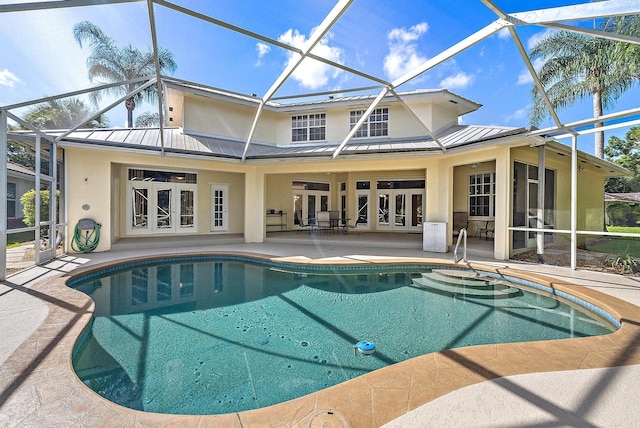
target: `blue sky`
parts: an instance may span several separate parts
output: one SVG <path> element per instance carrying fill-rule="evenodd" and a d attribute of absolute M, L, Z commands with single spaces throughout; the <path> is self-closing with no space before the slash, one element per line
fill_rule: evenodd
<path fill-rule="evenodd" d="M 77 22 L 88 19 L 121 44 L 130 44 L 142 50 L 150 49 L 151 43 L 146 2 L 24 12 L 0 13 L 0 37 L 3 43 L 0 59 L 0 105 L 8 105 L 93 86 L 87 77 L 86 60 L 90 50 L 80 48 L 73 38 L 72 29 Z M 496 16 L 479 1 L 456 1 L 442 2 L 420 1 L 356 0 L 315 49 L 314 53 L 385 80 L 390 81 L 496 20 Z M 156 5 L 154 10 L 159 44 L 173 53 L 178 66 L 175 77 L 242 93 L 264 95 L 292 57 L 283 49 Z M 444 88 L 483 105 L 481 109 L 462 118 L 463 123 L 485 125 L 528 126 L 531 80 L 513 41 L 506 31 L 487 39 L 402 86 L 398 90 Z M 290 45 L 302 46 L 336 2 L 325 0 L 304 1 L 294 0 L 228 0 L 204 1 L 176 0 L 174 3 Z M 372 86 L 371 81 L 307 59 L 274 96 L 282 96 Z M 568 0 L 539 0 L 521 1 L 499 0 L 495 3 L 507 13 L 581 3 Z M 559 111 L 560 119 L 566 123 L 592 116 L 591 100 L 587 99 L 571 108 Z M 639 86 L 618 99 L 614 110 L 624 110 L 638 107 Z M 518 27 L 517 32 L 526 47 L 548 30 L 541 27 Z M 108 114 L 112 128 L 124 126 L 126 118 L 125 106 L 118 106 Z M 580 137 L 580 149 L 593 153 L 593 138 Z M 133 114 L 158 110 L 156 106 L 142 105 Z M 627 128 L 606 133 L 624 138 Z M 0 5 L 20 2 L 0 0 Z M 105 97 L 103 106 L 111 100 Z"/>

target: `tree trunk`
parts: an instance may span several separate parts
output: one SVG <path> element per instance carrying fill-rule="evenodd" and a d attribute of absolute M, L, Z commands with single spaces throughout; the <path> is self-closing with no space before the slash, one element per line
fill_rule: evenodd
<path fill-rule="evenodd" d="M 129 97 L 125 102 L 125 105 L 128 111 L 127 114 L 127 125 L 129 128 L 133 128 L 133 109 L 134 111 L 136 105 L 133 97 Z"/>
<path fill-rule="evenodd" d="M 604 157 L 604 131 L 599 131 L 594 133 L 594 153 L 596 157 L 603 159 Z M 602 93 L 593 93 L 593 108 L 594 118 L 597 118 L 603 115 L 602 98 Z M 594 122 L 594 128 L 599 128 L 603 127 L 603 122 Z"/>

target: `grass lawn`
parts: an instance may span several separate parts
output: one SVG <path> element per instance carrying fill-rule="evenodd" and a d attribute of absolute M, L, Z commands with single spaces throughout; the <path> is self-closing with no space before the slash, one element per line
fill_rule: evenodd
<path fill-rule="evenodd" d="M 640 227 L 620 226 L 607 226 L 607 230 L 608 232 L 617 233 L 633 233 L 640 234 Z"/>
<path fill-rule="evenodd" d="M 7 248 L 13 248 L 20 245 L 25 242 L 33 241 L 35 237 L 35 232 L 30 231 L 28 232 L 24 232 L 9 234 L 7 236 Z"/>
<path fill-rule="evenodd" d="M 592 244 L 587 244 L 588 250 L 617 255 L 628 255 L 635 258 L 640 258 L 640 237 L 609 237 L 606 239 L 600 239 Z M 640 234 L 640 227 L 607 226 L 608 232 L 621 233 L 635 233 Z"/>

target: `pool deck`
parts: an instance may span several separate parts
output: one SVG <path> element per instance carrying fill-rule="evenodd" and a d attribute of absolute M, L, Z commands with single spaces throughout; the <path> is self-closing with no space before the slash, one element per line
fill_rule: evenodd
<path fill-rule="evenodd" d="M 115 260 L 190 253 L 233 252 L 301 263 L 352 263 L 367 264 L 401 262 L 451 263 L 452 254 L 424 253 L 416 237 L 408 237 L 405 243 L 387 236 L 347 240 L 288 235 L 269 238 L 262 244 L 243 244 L 237 238 L 198 240 L 122 240 L 109 252 L 66 256 L 11 276 L 0 288 L 0 427 L 143 426 L 305 427 L 310 426 L 395 427 L 544 426 L 615 427 L 640 426 L 640 308 L 640 278 L 546 266 L 494 261 L 482 250 L 468 257 L 477 268 L 536 280 L 568 291 L 607 310 L 622 321 L 622 329 L 608 335 L 588 338 L 468 347 L 425 355 L 370 373 L 335 386 L 276 406 L 225 415 L 192 416 L 151 414 L 127 409 L 104 400 L 84 386 L 73 373 L 70 360 L 74 343 L 91 318 L 93 304 L 87 296 L 64 285 L 69 273 L 86 271 Z"/>

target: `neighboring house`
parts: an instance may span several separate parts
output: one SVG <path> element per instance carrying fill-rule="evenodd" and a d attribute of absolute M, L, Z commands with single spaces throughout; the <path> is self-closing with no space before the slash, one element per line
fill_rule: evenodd
<path fill-rule="evenodd" d="M 610 217 L 609 209 L 614 206 L 620 204 L 627 204 L 630 208 L 640 206 L 640 193 L 605 193 L 604 197 L 605 205 L 606 224 L 609 225 L 612 223 Z M 625 225 L 636 226 L 638 222 L 639 215 L 632 212 L 627 212 L 624 219 Z M 614 222 L 616 219 L 614 214 L 614 216 Z"/>
<path fill-rule="evenodd" d="M 545 228 L 570 229 L 570 147 L 541 137 L 528 136 L 528 129 L 459 124 L 459 117 L 476 110 L 481 106 L 446 90 L 418 90 L 385 97 L 341 152 L 336 150 L 375 97 L 371 96 L 350 96 L 287 104 L 274 102 L 266 103 L 254 128 L 254 121 L 261 99 L 167 79 L 166 106 L 168 124 L 161 142 L 158 129 L 94 129 L 74 131 L 57 143 L 64 151 L 69 227 L 88 216 L 103 224 L 98 251 L 108 250 L 117 238 L 178 234 L 201 235 L 243 234 L 246 242 L 262 242 L 268 230 L 297 229 L 297 222 L 315 217 L 318 211 L 338 211 L 365 231 L 420 233 L 424 222 L 447 222 L 446 243 L 452 245 L 454 212 L 467 212 L 472 235 L 476 224 L 494 223 L 494 256 L 506 260 L 513 252 L 535 246 L 535 233 L 508 230 L 509 226 L 536 227 L 539 186 L 538 165 L 540 152 L 544 152 L 545 203 L 544 218 Z M 578 230 L 602 230 L 603 219 L 604 177 L 625 175 L 627 171 L 609 162 L 580 152 L 579 192 L 578 197 Z"/>
<path fill-rule="evenodd" d="M 35 183 L 34 178 L 34 172 L 25 167 L 11 162 L 7 162 L 7 229 L 14 229 L 21 228 L 26 226 L 23 222 L 24 215 L 21 200 L 21 196 L 28 191 L 34 188 Z"/>

